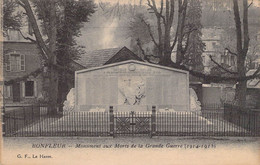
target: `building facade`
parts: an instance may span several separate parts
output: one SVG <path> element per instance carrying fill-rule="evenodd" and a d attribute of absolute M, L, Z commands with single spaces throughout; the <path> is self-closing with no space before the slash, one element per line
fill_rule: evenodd
<path fill-rule="evenodd" d="M 4 65 L 3 72 L 5 84 L 4 87 L 4 104 L 7 105 L 11 104 L 12 105 L 20 105 L 35 104 L 40 98 L 42 94 L 42 80 L 43 78 L 41 74 L 37 74 L 37 72 L 41 66 L 40 52 L 35 43 L 28 42 L 24 42 L 4 41 L 3 45 L 4 53 Z M 27 75 L 36 72 L 30 76 L 27 77 Z"/>

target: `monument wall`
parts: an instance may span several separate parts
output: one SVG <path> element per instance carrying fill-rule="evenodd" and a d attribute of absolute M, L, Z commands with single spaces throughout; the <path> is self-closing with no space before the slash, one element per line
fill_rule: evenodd
<path fill-rule="evenodd" d="M 88 111 L 92 109 L 103 109 L 108 110 L 109 106 L 114 106 L 115 111 L 149 111 L 153 105 L 159 108 L 164 108 L 173 109 L 176 111 L 189 111 L 189 79 L 188 72 L 184 71 L 160 66 L 142 62 L 132 61 L 127 61 L 95 68 L 78 71 L 76 72 L 75 85 L 75 99 L 76 109 L 82 111 Z"/>

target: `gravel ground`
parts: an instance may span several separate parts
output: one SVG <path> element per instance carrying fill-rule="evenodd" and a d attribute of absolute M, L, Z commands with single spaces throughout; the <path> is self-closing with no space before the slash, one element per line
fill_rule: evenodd
<path fill-rule="evenodd" d="M 260 164 L 260 146 L 259 144 L 260 138 L 228 137 L 158 137 L 151 138 L 145 137 L 133 137 L 103 138 L 71 137 L 23 137 L 21 138 L 9 137 L 3 139 L 3 165 L 28 164 L 38 165 L 39 164 L 93 164 L 118 164 L 122 165 L 129 164 L 169 165 L 176 164 L 198 164 L 217 165 L 226 164 L 251 165 Z"/>

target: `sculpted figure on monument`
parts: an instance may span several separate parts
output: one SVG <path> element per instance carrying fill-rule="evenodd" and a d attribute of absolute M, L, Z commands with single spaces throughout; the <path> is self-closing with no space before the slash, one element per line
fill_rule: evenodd
<path fill-rule="evenodd" d="M 142 97 L 143 99 L 145 96 L 145 84 L 144 80 L 140 77 L 134 76 L 136 77 L 121 77 L 119 80 L 119 91 L 121 99 L 124 102 L 120 102 L 119 104 L 128 105 L 140 105 L 142 101 Z"/>
<path fill-rule="evenodd" d="M 199 100 L 198 99 L 196 92 L 195 93 L 194 89 L 190 88 L 189 91 L 190 89 L 190 110 L 193 111 L 200 111 L 201 109 L 201 104 Z"/>

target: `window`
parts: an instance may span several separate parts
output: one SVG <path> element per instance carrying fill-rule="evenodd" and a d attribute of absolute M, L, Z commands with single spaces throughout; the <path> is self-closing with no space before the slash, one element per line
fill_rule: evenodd
<path fill-rule="evenodd" d="M 5 61 L 6 67 L 6 71 L 16 72 L 21 71 L 25 71 L 25 57 L 24 55 L 16 54 L 7 54 L 9 55 L 5 55 Z"/>
<path fill-rule="evenodd" d="M 34 81 L 26 81 L 25 84 L 25 97 L 33 97 L 34 95 Z"/>
<path fill-rule="evenodd" d="M 20 69 L 20 65 L 21 61 L 20 63 L 21 59 L 20 61 L 20 55 L 18 54 L 11 54 L 10 56 L 11 70 L 12 71 L 19 71 Z"/>
<path fill-rule="evenodd" d="M 213 42 L 212 44 L 213 48 L 216 48 L 216 42 Z"/>
<path fill-rule="evenodd" d="M 221 64 L 225 63 L 224 62 L 225 56 L 222 55 L 221 58 Z"/>
<path fill-rule="evenodd" d="M 233 56 L 231 56 L 231 66 L 235 66 L 235 57 Z"/>
<path fill-rule="evenodd" d="M 21 57 L 21 71 L 25 71 L 25 56 L 23 55 L 19 56 Z"/>
<path fill-rule="evenodd" d="M 202 56 L 204 66 L 206 63 L 206 61 L 205 56 Z"/>
<path fill-rule="evenodd" d="M 4 97 L 7 98 L 11 97 L 11 86 L 4 86 Z"/>
<path fill-rule="evenodd" d="M 5 55 L 5 61 L 6 67 L 6 71 L 10 71 L 11 69 L 10 59 L 10 55 Z"/>
<path fill-rule="evenodd" d="M 224 60 L 224 64 L 228 64 L 228 59 L 225 55 Z"/>

